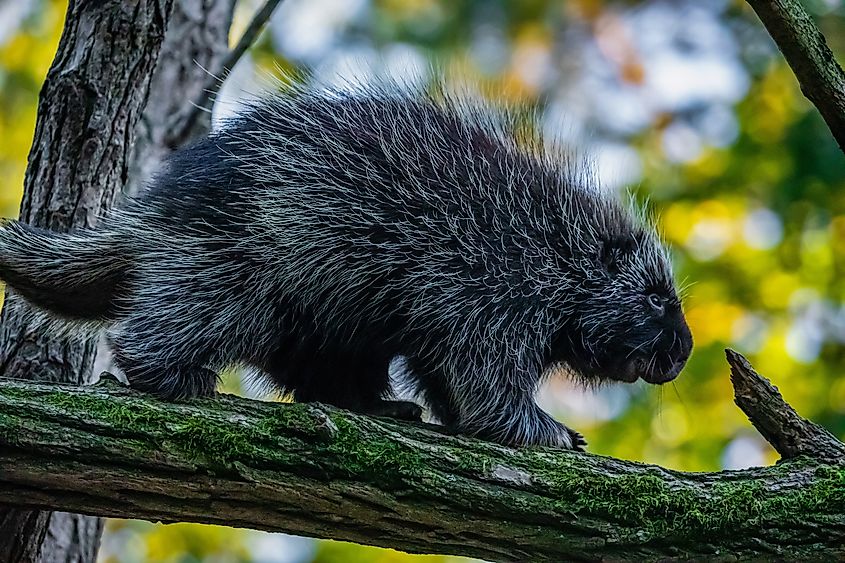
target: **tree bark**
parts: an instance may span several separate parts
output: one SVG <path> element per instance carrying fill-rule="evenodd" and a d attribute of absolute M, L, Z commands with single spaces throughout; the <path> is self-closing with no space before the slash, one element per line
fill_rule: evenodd
<path fill-rule="evenodd" d="M 55 512 L 41 512 L 49 515 L 49 521 L 40 550 L 39 563 L 92 563 L 96 561 L 104 525 L 104 518 L 94 517 L 71 513 L 53 511 Z"/>
<path fill-rule="evenodd" d="M 214 66 L 206 68 L 213 69 L 208 71 L 204 77 L 199 77 L 202 87 L 197 90 L 192 103 L 178 118 L 170 123 L 167 139 L 170 148 L 175 148 L 184 144 L 188 141 L 201 135 L 207 130 L 210 123 L 211 107 L 215 97 L 225 81 L 227 73 L 231 72 L 239 61 L 258 38 L 264 26 L 282 0 L 266 0 L 257 11 L 235 46 Z"/>
<path fill-rule="evenodd" d="M 772 467 L 714 473 L 686 473 L 594 455 L 547 449 L 512 449 L 464 437 L 445 435 L 433 427 L 366 417 L 320 405 L 266 403 L 226 396 L 182 403 L 162 403 L 107 379 L 93 388 L 5 381 L 0 384 L 0 501 L 36 509 L 61 509 L 107 516 L 212 523 L 351 541 L 414 552 L 465 555 L 493 561 L 543 561 L 693 557 L 724 559 L 761 557 L 834 559 L 845 557 L 845 473 L 839 440 L 796 415 L 773 388 L 736 355 L 731 357 L 738 402 L 756 424 L 769 419 L 770 436 L 797 431 L 810 438 L 807 448 Z M 770 404 L 783 406 L 782 417 L 767 418 Z M 756 389 L 756 398 L 748 399 L 744 388 Z"/>
<path fill-rule="evenodd" d="M 802 92 L 818 109 L 844 153 L 845 151 L 845 73 L 836 60 L 828 45 L 824 36 L 798 0 L 747 0 L 770 34 L 798 79 Z"/>
<path fill-rule="evenodd" d="M 136 123 L 145 103 L 149 85 L 173 0 L 95 1 L 70 1 L 59 49 L 41 92 L 34 138 L 25 179 L 20 218 L 30 224 L 61 231 L 93 225 L 100 213 L 109 207 L 126 179 L 128 155 Z M 89 380 L 96 348 L 92 341 L 57 340 L 29 326 L 24 304 L 8 298 L 0 317 L 0 373 L 8 377 L 81 384 Z M 0 507 L 0 561 L 90 561 L 98 546 L 101 523 L 77 516 L 14 510 Z M 56 550 L 63 545 L 69 548 L 61 553 Z"/>

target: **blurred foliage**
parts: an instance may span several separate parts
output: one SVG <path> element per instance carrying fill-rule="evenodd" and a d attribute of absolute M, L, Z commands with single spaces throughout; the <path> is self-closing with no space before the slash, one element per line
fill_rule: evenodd
<path fill-rule="evenodd" d="M 432 59 L 451 76 L 485 85 L 499 99 L 520 102 L 546 112 L 564 142 L 597 149 L 599 165 L 619 165 L 621 183 L 649 202 L 675 255 L 679 280 L 688 284 L 685 306 L 696 341 L 694 356 L 678 381 L 662 388 L 633 385 L 583 391 L 564 380 L 553 379 L 543 393 L 542 404 L 586 434 L 593 452 L 695 471 L 771 463 L 775 456 L 734 405 L 723 349 L 729 345 L 746 354 L 800 412 L 845 439 L 845 197 L 845 159 L 749 8 L 740 0 L 626 2 L 606 0 L 287 0 L 245 64 L 264 69 L 310 66 L 326 77 L 355 57 L 369 60 L 389 72 L 397 59 L 425 79 L 425 67 Z M 103 561 L 253 561 L 385 562 L 412 559 L 396 552 L 330 542 L 310 542 L 228 528 L 112 521 L 104 544 Z M 3 216 L 15 216 L 36 110 L 37 94 L 55 50 L 62 22 L 63 1 L 39 0 L 21 14 L 9 8 L 18 1 L 0 2 L 0 15 L 16 14 L 16 26 L 0 29 L 0 205 Z M 845 10 L 837 0 L 806 1 L 839 56 L 845 51 Z M 234 28 L 236 36 L 258 2 L 241 2 Z M 227 389 L 239 389 L 237 378 L 228 377 Z"/>
<path fill-rule="evenodd" d="M 204 561 L 225 562 L 241 562 L 245 563 L 256 561 L 247 546 L 252 534 L 237 529 L 218 526 L 203 526 L 190 524 L 156 525 L 146 522 L 111 520 L 101 549 L 100 560 L 104 563 L 143 563 L 149 561 L 164 563 L 191 563 Z"/>
<path fill-rule="evenodd" d="M 38 93 L 54 56 L 63 24 L 66 2 L 61 1 L 39 2 L 37 8 L 23 17 L 17 29 L 8 35 L 0 46 L 0 180 L 0 213 L 5 217 L 16 216 L 22 193 L 22 183 L 28 154 L 34 131 Z M 13 12 L 12 3 L 7 6 L 0 3 L 0 7 L 7 12 Z"/>

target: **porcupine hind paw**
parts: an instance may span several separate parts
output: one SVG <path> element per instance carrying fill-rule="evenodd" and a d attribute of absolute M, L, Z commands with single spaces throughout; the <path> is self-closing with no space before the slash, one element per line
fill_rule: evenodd
<path fill-rule="evenodd" d="M 569 432 L 571 443 L 572 444 L 571 449 L 575 451 L 585 451 L 587 443 L 583 435 L 576 431 L 566 426 L 567 431 Z"/>

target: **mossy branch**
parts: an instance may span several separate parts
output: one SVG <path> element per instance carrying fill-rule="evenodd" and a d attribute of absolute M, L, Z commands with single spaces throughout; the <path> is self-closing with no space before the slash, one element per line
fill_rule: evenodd
<path fill-rule="evenodd" d="M 845 72 L 836 60 L 822 33 L 798 0 L 747 0 L 770 34 L 798 79 L 802 92 L 818 109 L 844 153 L 845 151 Z"/>
<path fill-rule="evenodd" d="M 221 524 L 357 542 L 416 552 L 468 555 L 494 561 L 539 561 L 730 556 L 845 557 L 845 469 L 840 458 L 817 456 L 809 449 L 772 467 L 716 473 L 686 473 L 600 456 L 545 449 L 516 450 L 464 437 L 444 435 L 434 427 L 366 417 L 321 405 L 259 402 L 228 396 L 182 403 L 163 403 L 109 380 L 90 388 L 0 380 L 0 502 L 26 507 L 56 509 L 108 516 Z M 769 405 L 781 398 L 773 387 L 763 388 L 758 399 Z M 762 379 L 752 371 L 736 371 L 734 380 Z"/>

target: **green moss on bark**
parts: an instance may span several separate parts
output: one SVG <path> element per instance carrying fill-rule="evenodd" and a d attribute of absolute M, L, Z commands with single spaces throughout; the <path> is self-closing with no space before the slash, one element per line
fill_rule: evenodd
<path fill-rule="evenodd" d="M 422 457 L 408 445 L 397 441 L 369 434 L 364 436 L 360 428 L 350 421 L 346 413 L 334 412 L 331 418 L 338 431 L 334 438 L 325 450 L 336 457 L 344 471 L 348 474 L 375 480 L 388 484 L 390 480 L 396 481 L 400 475 L 405 477 L 417 475 L 422 471 L 424 464 Z"/>
<path fill-rule="evenodd" d="M 427 429 L 391 421 L 374 419 L 320 405 L 253 402 L 228 396 L 180 403 L 163 403 L 124 388 L 80 390 L 42 386 L 0 385 L 0 445 L 15 446 L 14 435 L 27 442 L 40 432 L 52 433 L 59 442 L 46 441 L 44 448 L 56 447 L 65 456 L 77 446 L 89 449 L 85 462 L 101 454 L 131 458 L 139 469 L 165 462 L 196 475 L 230 476 L 240 483 L 268 478 L 285 482 L 331 482 L 333 487 L 353 486 L 355 497 L 369 491 L 383 502 L 395 502 L 404 512 L 403 499 L 413 498 L 412 504 L 429 506 L 488 519 L 515 518 L 510 528 L 530 535 L 532 545 L 541 550 L 584 549 L 583 537 L 562 534 L 561 529 L 590 529 L 610 546 L 692 546 L 699 537 L 717 537 L 722 544 L 741 543 L 752 533 L 783 528 L 784 523 L 824 530 L 829 522 L 841 528 L 845 504 L 845 467 L 799 458 L 770 468 L 717 474 L 690 474 L 585 454 L 545 449 L 510 449 L 476 440 L 433 433 Z"/>

